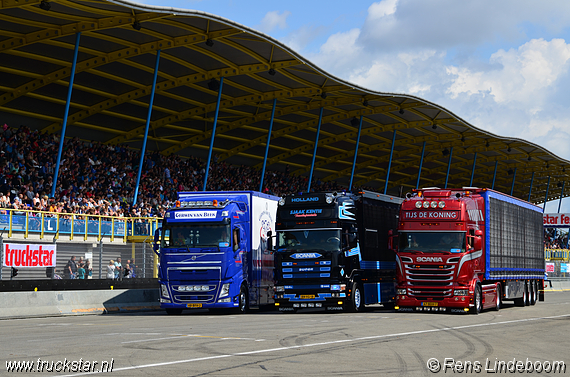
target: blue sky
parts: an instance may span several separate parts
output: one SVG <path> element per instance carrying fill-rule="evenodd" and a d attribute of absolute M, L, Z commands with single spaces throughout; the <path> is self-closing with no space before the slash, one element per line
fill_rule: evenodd
<path fill-rule="evenodd" d="M 412 94 L 441 105 L 475 126 L 499 135 L 521 138 L 539 145 L 570 161 L 570 0 L 535 1 L 531 0 L 488 0 L 468 1 L 446 0 L 330 0 L 290 1 L 221 0 L 139 0 L 140 3 L 204 11 L 224 17 L 263 32 L 284 43 L 326 71 L 338 77 L 376 91 Z M 570 199 L 564 199 L 562 205 L 562 212 L 570 212 Z M 557 201 L 547 205 L 546 212 L 557 212 Z"/>

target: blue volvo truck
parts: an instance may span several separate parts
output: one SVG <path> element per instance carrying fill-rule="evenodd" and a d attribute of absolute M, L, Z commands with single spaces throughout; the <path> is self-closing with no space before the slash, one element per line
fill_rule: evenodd
<path fill-rule="evenodd" d="M 394 307 L 396 275 L 395 254 L 388 246 L 390 230 L 396 231 L 398 224 L 398 212 L 402 199 L 372 192 L 352 193 L 314 193 L 285 196 L 279 203 L 277 215 L 275 266 L 276 286 L 275 305 L 282 311 L 294 312 L 304 308 L 321 308 L 326 310 L 361 311 L 365 305 L 381 303 L 388 308 Z"/>
<path fill-rule="evenodd" d="M 159 256 L 158 280 L 160 285 L 160 305 L 169 314 L 179 314 L 185 309 L 205 308 L 210 309 L 233 309 L 242 313 L 246 312 L 251 308 L 274 304 L 273 268 L 274 264 L 273 256 L 268 248 L 268 233 L 275 229 L 275 216 L 279 198 L 254 191 L 241 191 L 239 192 L 180 192 L 175 205 L 168 209 L 161 227 L 155 234 L 155 251 Z"/>

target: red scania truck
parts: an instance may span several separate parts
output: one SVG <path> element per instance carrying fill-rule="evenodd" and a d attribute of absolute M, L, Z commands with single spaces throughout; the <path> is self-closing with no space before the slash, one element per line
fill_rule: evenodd
<path fill-rule="evenodd" d="M 397 253 L 397 273 L 396 308 L 401 311 L 470 312 L 476 314 L 487 308 L 500 309 L 503 300 L 513 300 L 517 306 L 533 305 L 539 300 L 544 300 L 543 283 L 545 268 L 543 242 L 543 209 L 528 202 L 489 189 L 473 188 L 451 189 L 425 188 L 408 194 L 400 209 L 398 233 L 391 238 L 392 247 Z"/>

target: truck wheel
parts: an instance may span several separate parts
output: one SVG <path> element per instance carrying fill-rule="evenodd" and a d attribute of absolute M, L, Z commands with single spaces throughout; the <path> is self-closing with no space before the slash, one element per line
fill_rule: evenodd
<path fill-rule="evenodd" d="M 481 287 L 478 283 L 475 288 L 474 297 L 474 307 L 471 308 L 470 311 L 473 314 L 478 314 L 481 312 L 482 306 L 482 292 Z"/>
<path fill-rule="evenodd" d="M 352 286 L 352 292 L 350 304 L 350 311 L 353 312 L 361 312 L 363 309 L 363 294 L 362 290 L 360 286 L 357 282 L 354 282 Z"/>
<path fill-rule="evenodd" d="M 249 310 L 249 306 L 247 289 L 243 286 L 242 286 L 240 290 L 238 311 L 240 314 L 244 314 L 248 312 Z"/>
<path fill-rule="evenodd" d="M 173 308 L 166 308 L 166 313 L 169 315 L 180 315 L 182 313 L 183 309 Z"/>
<path fill-rule="evenodd" d="M 494 309 L 495 311 L 499 311 L 501 309 L 502 301 L 502 294 L 501 285 L 499 284 L 497 284 L 496 289 L 496 304 Z"/>
<path fill-rule="evenodd" d="M 522 297 L 515 299 L 514 302 L 516 306 L 523 307 L 528 305 L 528 288 L 525 282 L 524 287 L 524 289 Z"/>
<path fill-rule="evenodd" d="M 531 297 L 531 290 L 530 285 L 527 281 L 525 284 L 525 306 L 529 306 L 530 305 Z"/>
<path fill-rule="evenodd" d="M 536 281 L 531 281 L 530 288 L 530 305 L 535 305 L 537 301 L 537 286 Z"/>

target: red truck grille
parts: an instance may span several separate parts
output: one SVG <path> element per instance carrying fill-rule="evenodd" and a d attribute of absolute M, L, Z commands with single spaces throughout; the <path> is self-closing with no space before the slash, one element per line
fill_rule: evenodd
<path fill-rule="evenodd" d="M 434 299 L 448 297 L 452 296 L 453 292 L 452 288 L 455 271 L 455 265 L 451 264 L 439 265 L 417 264 L 404 264 L 404 271 L 407 283 L 408 295 L 419 299 L 430 298 Z"/>

